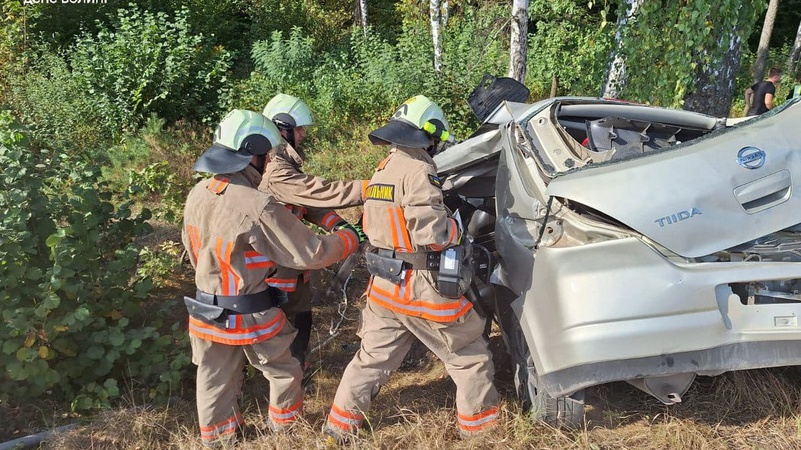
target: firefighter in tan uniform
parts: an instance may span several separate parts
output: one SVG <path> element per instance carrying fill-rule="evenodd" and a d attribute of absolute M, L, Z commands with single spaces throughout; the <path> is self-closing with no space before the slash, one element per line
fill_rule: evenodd
<path fill-rule="evenodd" d="M 423 95 L 405 101 L 387 125 L 370 133 L 369 138 L 375 145 L 391 144 L 390 154 L 378 167 L 368 186 L 364 207 L 363 228 L 375 250 L 365 255 L 372 276 L 366 292 L 367 303 L 362 315 L 359 332 L 361 347 L 345 370 L 324 428 L 326 434 L 341 442 L 354 435 L 364 421 L 372 400 L 393 370 L 398 369 L 415 336 L 443 361 L 456 386 L 457 423 L 462 437 L 478 433 L 497 423 L 499 396 L 493 384 L 494 369 L 487 343 L 482 334 L 485 322 L 474 310 L 463 294 L 471 281 L 466 262 L 468 245 L 460 245 L 460 231 L 456 220 L 450 218 L 444 204 L 439 180 L 431 155 L 439 142 L 449 139 L 447 122 L 440 108 Z"/>
<path fill-rule="evenodd" d="M 261 371 L 270 382 L 269 403 L 269 426 L 275 430 L 287 429 L 298 418 L 302 408 L 301 368 L 297 360 L 291 356 L 289 348 L 296 332 L 279 308 L 274 307 L 274 299 L 266 280 L 273 275 L 278 265 L 302 269 L 324 267 L 345 258 L 357 248 L 360 234 L 348 224 L 329 236 L 318 236 L 269 195 L 257 190 L 268 152 L 274 146 L 283 145 L 277 128 L 260 113 L 235 109 L 227 115 L 216 130 L 214 143 L 196 162 L 194 170 L 217 175 L 200 182 L 189 193 L 184 213 L 182 240 L 195 271 L 196 294 L 184 299 L 189 313 L 189 330 L 193 361 L 197 366 L 197 405 L 202 444 L 212 446 L 232 440 L 243 422 L 237 401 L 243 380 L 242 370 L 246 361 Z"/>
<path fill-rule="evenodd" d="M 287 94 L 278 94 L 265 105 L 263 114 L 277 126 L 283 138 L 289 145 L 279 148 L 266 166 L 259 189 L 272 195 L 280 202 L 285 204 L 298 218 L 306 220 L 329 232 L 346 222 L 333 210 L 361 205 L 367 180 L 351 181 L 331 181 L 303 173 L 301 167 L 305 158 L 302 143 L 306 135 L 306 127 L 313 125 L 313 119 L 310 109 L 301 99 Z M 311 272 L 280 267 L 274 276 L 268 279 L 269 284 L 288 293 L 288 300 L 282 307 L 288 319 L 298 331 L 291 348 L 292 353 L 301 363 L 306 371 L 308 367 L 306 360 L 313 322 L 312 305 Z"/>

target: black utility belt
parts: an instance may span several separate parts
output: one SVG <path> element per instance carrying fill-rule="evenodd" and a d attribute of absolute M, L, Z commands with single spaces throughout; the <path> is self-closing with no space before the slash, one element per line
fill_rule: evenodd
<path fill-rule="evenodd" d="M 273 298 L 269 289 L 259 293 L 231 296 L 226 296 L 206 293 L 197 290 L 195 300 L 206 305 L 210 305 L 223 308 L 237 314 L 250 314 L 264 311 L 274 306 Z"/>
<path fill-rule="evenodd" d="M 411 270 L 438 270 L 440 265 L 440 260 L 441 252 L 420 252 L 414 253 L 398 252 L 393 250 L 377 248 L 374 252 L 381 257 L 399 260 L 409 264 L 404 269 Z"/>
<path fill-rule="evenodd" d="M 440 252 L 427 252 L 411 253 L 397 252 L 393 250 L 379 248 L 365 254 L 366 263 L 368 270 L 372 275 L 389 280 L 395 284 L 399 284 L 402 280 L 404 270 L 422 270 L 437 271 L 440 266 Z"/>
<path fill-rule="evenodd" d="M 184 302 L 190 315 L 198 320 L 221 329 L 226 329 L 228 325 L 228 316 L 239 314 L 251 314 L 268 310 L 275 305 L 269 289 L 259 293 L 233 296 L 225 296 L 206 293 L 198 290 L 195 298 L 184 297 Z"/>
<path fill-rule="evenodd" d="M 455 245 L 440 252 L 428 252 L 410 253 L 398 252 L 388 249 L 378 249 L 365 255 L 368 270 L 371 275 L 388 280 L 394 284 L 400 284 L 403 280 L 404 270 L 428 270 L 435 274 L 437 291 L 444 296 L 451 298 L 459 298 L 465 293 L 471 282 L 473 271 L 469 263 L 472 247 L 467 247 L 468 253 L 465 253 L 465 247 Z"/>

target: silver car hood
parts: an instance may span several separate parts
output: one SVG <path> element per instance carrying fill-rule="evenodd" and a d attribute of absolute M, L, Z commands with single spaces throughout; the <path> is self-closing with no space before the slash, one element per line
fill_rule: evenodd
<path fill-rule="evenodd" d="M 794 128 L 801 124 L 801 103 L 797 102 L 724 130 L 660 151 L 648 152 L 637 158 L 586 166 L 573 172 L 558 176 L 549 183 L 545 194 L 580 203 L 611 217 L 684 257 L 698 257 L 711 254 L 801 223 L 801 192 L 795 192 L 794 183 L 801 181 L 801 130 Z"/>

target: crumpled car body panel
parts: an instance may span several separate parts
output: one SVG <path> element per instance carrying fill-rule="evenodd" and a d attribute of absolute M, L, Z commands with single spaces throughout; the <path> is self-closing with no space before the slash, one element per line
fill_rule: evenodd
<path fill-rule="evenodd" d="M 792 186 L 801 180 L 801 140 L 797 127 L 801 120 L 801 104 L 793 101 L 763 116 L 740 122 L 693 113 L 596 99 L 556 98 L 530 105 L 513 104 L 487 121 L 498 126 L 453 147 L 435 158 L 440 172 L 446 175 L 445 190 L 486 185 L 488 168 L 493 167 L 496 213 L 495 240 L 501 259 L 494 282 L 508 287 L 517 297 L 511 306 L 530 351 L 530 362 L 550 395 L 561 396 L 601 383 L 687 373 L 714 375 L 733 370 L 801 364 L 801 225 L 801 193 Z"/>

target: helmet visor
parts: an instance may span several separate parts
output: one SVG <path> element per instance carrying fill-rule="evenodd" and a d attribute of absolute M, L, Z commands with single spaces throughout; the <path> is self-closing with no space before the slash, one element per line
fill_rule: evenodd
<path fill-rule="evenodd" d="M 428 133 L 405 122 L 398 120 L 391 120 L 386 125 L 375 130 L 368 135 L 371 142 L 376 145 L 385 145 L 392 144 L 415 148 L 427 148 L 433 144 L 433 139 Z"/>
<path fill-rule="evenodd" d="M 250 162 L 253 155 L 245 150 L 234 151 L 222 145 L 215 143 L 203 153 L 194 165 L 193 170 L 200 172 L 219 174 L 232 173 L 237 172 L 247 167 Z"/>

